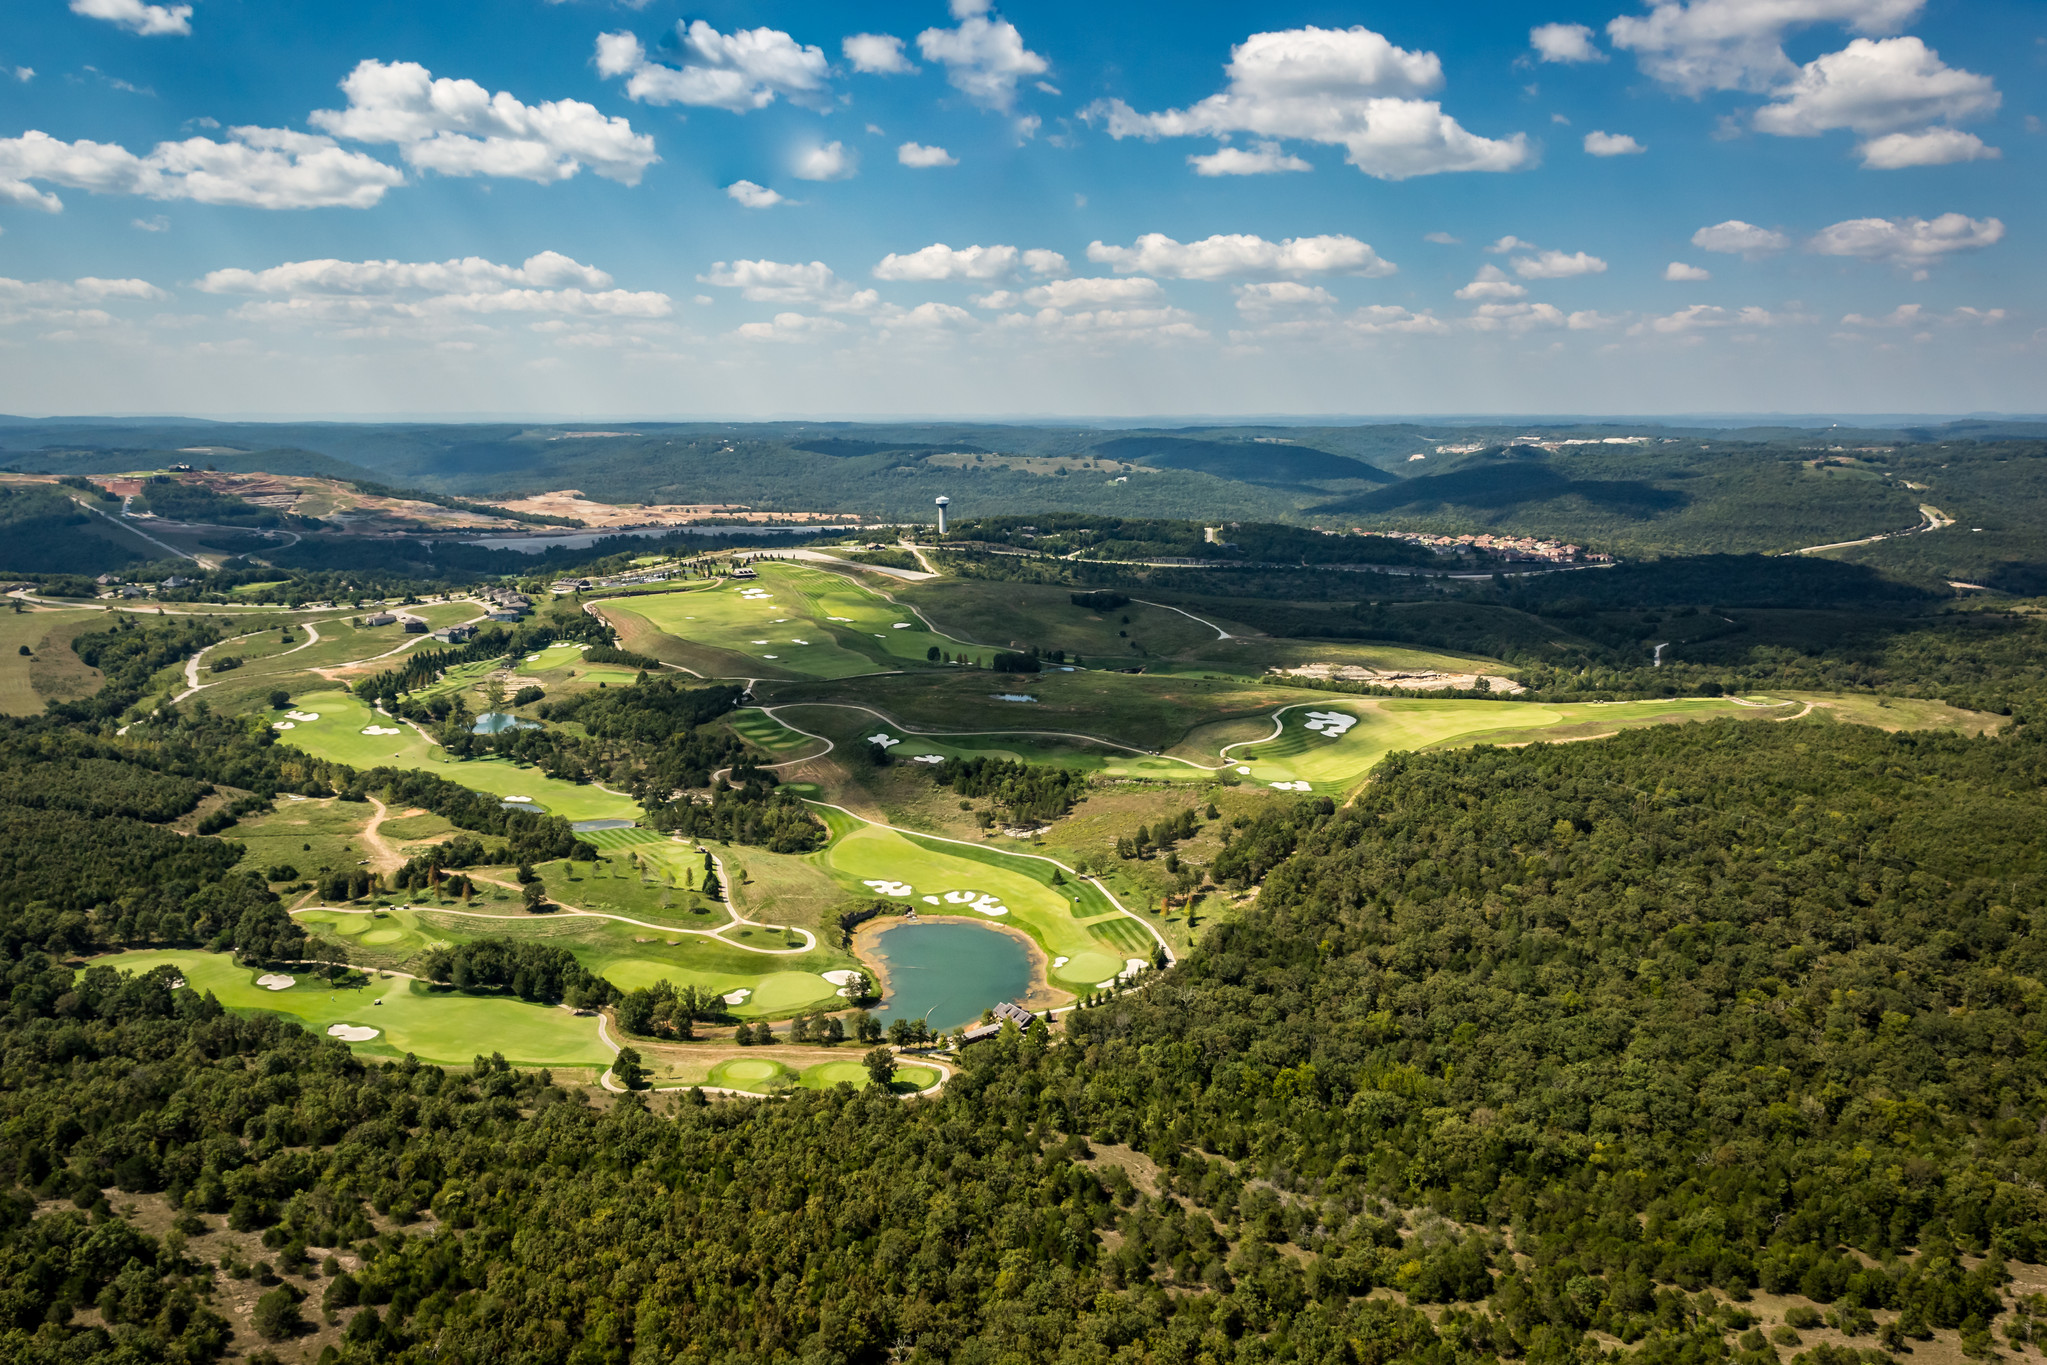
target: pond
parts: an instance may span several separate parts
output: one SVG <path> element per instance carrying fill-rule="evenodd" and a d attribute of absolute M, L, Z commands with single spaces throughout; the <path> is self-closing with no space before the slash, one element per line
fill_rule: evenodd
<path fill-rule="evenodd" d="M 1002 1001 L 1022 999 L 1032 984 L 1030 961 L 1024 945 L 1005 932 L 971 922 L 904 921 L 892 924 L 875 936 L 870 953 L 886 971 L 890 994 L 874 1013 L 886 1024 L 896 1018 L 926 1018 L 935 1030 L 945 1031 L 978 1021 L 982 1011 Z"/>
<path fill-rule="evenodd" d="M 472 733 L 494 735 L 509 730 L 537 729 L 542 728 L 539 723 L 500 712 L 485 712 L 477 718 L 472 727 Z"/>

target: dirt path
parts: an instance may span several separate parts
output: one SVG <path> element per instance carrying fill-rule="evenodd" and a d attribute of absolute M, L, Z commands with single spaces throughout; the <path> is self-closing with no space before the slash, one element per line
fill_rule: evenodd
<path fill-rule="evenodd" d="M 389 816 L 388 808 L 375 795 L 368 795 L 367 800 L 374 809 L 374 814 L 362 829 L 360 837 L 372 856 L 373 860 L 385 864 L 374 869 L 380 872 L 396 871 L 407 859 L 381 834 L 381 825 Z"/>

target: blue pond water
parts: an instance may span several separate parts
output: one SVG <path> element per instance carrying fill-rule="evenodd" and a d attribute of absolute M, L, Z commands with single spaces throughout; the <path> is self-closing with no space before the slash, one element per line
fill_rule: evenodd
<path fill-rule="evenodd" d="M 875 1013 L 885 1024 L 897 1017 L 927 1019 L 934 1029 L 946 1030 L 978 1021 L 982 1011 L 1004 1000 L 1020 1000 L 1031 985 L 1030 961 L 1023 944 L 1001 931 L 970 922 L 906 922 L 889 926 L 876 935 L 870 953 L 886 971 L 890 992 Z"/>
<path fill-rule="evenodd" d="M 514 729 L 538 729 L 542 727 L 536 722 L 519 718 L 505 713 L 487 712 L 477 718 L 472 727 L 472 732 L 478 734 L 495 734 Z"/>

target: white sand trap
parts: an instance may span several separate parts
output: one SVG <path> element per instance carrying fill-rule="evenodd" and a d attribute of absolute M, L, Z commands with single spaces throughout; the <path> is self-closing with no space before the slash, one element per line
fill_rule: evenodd
<path fill-rule="evenodd" d="M 336 1023 L 327 1029 L 328 1036 L 337 1038 L 350 1043 L 360 1043 L 370 1041 L 379 1035 L 380 1030 L 370 1027 Z"/>
<path fill-rule="evenodd" d="M 503 801 L 512 803 L 525 804 L 532 803 L 534 799 L 529 796 L 519 795 L 512 795 L 501 798 Z"/>
<path fill-rule="evenodd" d="M 302 711 L 291 711 L 286 713 L 289 719 L 302 723 L 310 723 L 320 719 L 319 713 L 314 713 Z"/>
<path fill-rule="evenodd" d="M 838 616 L 828 616 L 828 620 L 834 622 L 850 623 L 853 618 L 849 618 Z"/>
<path fill-rule="evenodd" d="M 1055 968 L 1063 966 L 1071 959 L 1064 956 L 1061 956 L 1054 959 L 1052 966 Z"/>
<path fill-rule="evenodd" d="M 935 754 L 914 755 L 910 761 L 935 765 L 942 764 L 946 761 L 943 756 Z"/>
<path fill-rule="evenodd" d="M 889 736 L 885 733 L 878 733 L 867 738 L 870 743 L 876 744 L 886 749 L 896 747 L 902 743 L 901 739 Z"/>
<path fill-rule="evenodd" d="M 926 895 L 921 898 L 925 902 L 932 905 L 937 905 L 941 904 L 940 898 L 935 895 Z"/>
<path fill-rule="evenodd" d="M 1241 765 L 1236 768 L 1236 772 L 1240 775 L 1249 775 L 1251 771 L 1250 767 Z"/>
<path fill-rule="evenodd" d="M 530 654 L 524 657 L 524 661 L 530 662 L 539 660 L 541 656 L 538 654 Z"/>
<path fill-rule="evenodd" d="M 767 660 L 774 660 L 778 658 L 778 655 L 769 654 L 765 654 L 760 657 Z"/>
<path fill-rule="evenodd" d="M 393 727 L 383 727 L 375 725 L 370 725 L 359 732 L 365 735 L 370 736 L 395 736 L 401 733 L 400 729 Z"/>
<path fill-rule="evenodd" d="M 1268 784 L 1275 790 L 1286 791 L 1306 792 L 1311 790 L 1311 784 L 1306 781 L 1279 781 Z"/>
<path fill-rule="evenodd" d="M 1357 717 L 1348 714 L 1329 711 L 1306 712 L 1305 729 L 1321 733 L 1332 739 L 1339 738 L 1358 723 Z"/>
<path fill-rule="evenodd" d="M 272 728 L 281 731 L 288 731 L 296 728 L 295 722 L 290 721 L 272 722 Z"/>
<path fill-rule="evenodd" d="M 973 891 L 951 891 L 944 893 L 944 900 L 951 904 L 971 904 L 981 897 L 981 893 Z"/>
<path fill-rule="evenodd" d="M 738 1005 L 743 1004 L 752 992 L 750 988 L 741 988 L 733 992 L 726 994 L 722 998 L 725 1003 L 731 1005 Z"/>
<path fill-rule="evenodd" d="M 848 986 L 856 976 L 860 976 L 865 974 L 851 969 L 835 969 L 820 973 L 821 977 L 832 985 L 840 987 Z"/>
<path fill-rule="evenodd" d="M 914 895 L 914 889 L 911 885 L 897 881 L 883 879 L 865 880 L 864 885 L 884 896 L 895 898 L 908 898 Z"/>
<path fill-rule="evenodd" d="M 180 989 L 185 987 L 187 983 L 182 977 L 173 977 L 167 984 L 168 988 L 172 990 Z"/>
<path fill-rule="evenodd" d="M 1126 961 L 1125 970 L 1121 975 L 1126 978 L 1134 976 L 1151 966 L 1147 959 L 1130 958 Z"/>
<path fill-rule="evenodd" d="M 576 649 L 581 650 L 587 650 L 593 647 L 590 643 L 583 643 L 575 646 Z"/>
<path fill-rule="evenodd" d="M 892 624 L 892 629 L 904 629 L 911 628 L 911 623 L 903 622 L 898 622 Z"/>
<path fill-rule="evenodd" d="M 765 639 L 757 639 L 750 642 L 757 645 L 765 645 L 770 643 L 770 641 Z"/>
<path fill-rule="evenodd" d="M 291 988 L 295 983 L 295 978 L 288 975 L 272 973 L 259 976 L 255 984 L 272 991 L 281 991 Z"/>
<path fill-rule="evenodd" d="M 1096 989 L 1109 989 L 1117 984 L 1118 978 L 1113 978 L 1098 983 Z"/>
<path fill-rule="evenodd" d="M 806 646 L 810 643 L 806 640 L 800 639 L 793 639 L 790 643 L 801 646 Z"/>

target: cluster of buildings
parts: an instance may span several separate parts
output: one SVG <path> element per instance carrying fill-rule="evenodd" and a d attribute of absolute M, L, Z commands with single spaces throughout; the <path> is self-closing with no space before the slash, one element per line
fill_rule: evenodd
<path fill-rule="evenodd" d="M 1577 564 L 1612 563 L 1614 558 L 1608 554 L 1587 552 L 1579 545 L 1532 537 L 1483 534 L 1440 535 L 1417 532 L 1378 532 L 1352 527 L 1352 535 L 1376 536 L 1425 546 L 1440 555 L 1471 555 L 1482 551 L 1494 558 L 1514 562 L 1535 562 Z"/>
<path fill-rule="evenodd" d="M 550 585 L 550 591 L 557 596 L 570 594 L 595 588 L 609 588 L 650 584 L 668 581 L 672 574 L 666 571 L 651 571 L 649 572 L 623 574 L 597 578 L 565 578 L 557 580 Z"/>
<path fill-rule="evenodd" d="M 141 599 L 153 596 L 159 590 L 175 590 L 193 585 L 193 580 L 175 575 L 166 578 L 159 583 L 127 583 L 120 576 L 109 573 L 100 575 L 94 580 L 97 586 L 108 591 L 102 595 L 112 596 L 127 600 Z"/>

